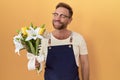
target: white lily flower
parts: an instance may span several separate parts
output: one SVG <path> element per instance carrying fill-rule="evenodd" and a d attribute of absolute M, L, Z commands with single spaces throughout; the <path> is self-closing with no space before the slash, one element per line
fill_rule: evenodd
<path fill-rule="evenodd" d="M 35 29 L 31 27 L 29 28 L 31 29 L 27 30 L 28 36 L 26 39 L 26 41 L 28 41 L 32 39 L 36 40 L 38 38 L 42 39 L 43 38 L 39 33 L 40 28 L 37 28 Z"/>
<path fill-rule="evenodd" d="M 20 55 L 19 52 L 20 50 L 24 48 L 24 47 L 21 42 L 22 37 L 20 33 L 19 35 L 15 36 L 13 40 L 13 41 L 15 45 L 15 52 L 19 53 L 17 54 Z"/>

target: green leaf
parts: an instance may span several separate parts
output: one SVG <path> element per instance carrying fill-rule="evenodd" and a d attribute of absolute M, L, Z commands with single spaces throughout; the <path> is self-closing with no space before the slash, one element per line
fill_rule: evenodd
<path fill-rule="evenodd" d="M 36 41 L 36 55 L 38 55 L 39 49 L 38 49 L 40 42 L 41 44 L 41 39 L 37 38 Z"/>
<path fill-rule="evenodd" d="M 33 27 L 33 23 L 31 22 L 30 26 Z"/>
<path fill-rule="evenodd" d="M 40 27 L 43 28 L 45 27 L 45 24 L 44 24 Z"/>
<path fill-rule="evenodd" d="M 19 35 L 20 30 L 16 30 L 16 31 Z"/>
<path fill-rule="evenodd" d="M 29 41 L 26 41 L 21 44 L 24 44 L 27 51 L 31 53 L 32 53 L 30 46 L 28 42 Z"/>

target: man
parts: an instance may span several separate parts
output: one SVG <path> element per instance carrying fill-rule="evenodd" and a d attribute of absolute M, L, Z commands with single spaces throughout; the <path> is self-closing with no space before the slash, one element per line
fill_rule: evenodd
<path fill-rule="evenodd" d="M 68 24 L 70 24 L 72 20 L 72 17 L 73 13 L 72 9 L 68 4 L 64 3 L 59 3 L 56 7 L 56 9 L 54 13 L 53 14 L 53 21 L 52 19 L 53 26 L 55 30 L 50 33 L 49 35 L 49 39 L 44 40 L 42 43 L 44 48 L 43 49 L 45 56 L 45 63 L 46 61 L 45 68 L 45 75 L 44 73 L 45 80 L 80 80 L 78 70 L 79 64 L 79 60 L 81 64 L 82 72 L 79 74 L 82 74 L 82 80 L 89 80 L 89 75 L 88 58 L 88 54 L 86 44 L 84 38 L 79 34 L 75 32 L 71 31 L 67 29 Z M 35 66 L 38 67 L 41 65 L 39 64 L 37 60 Z"/>

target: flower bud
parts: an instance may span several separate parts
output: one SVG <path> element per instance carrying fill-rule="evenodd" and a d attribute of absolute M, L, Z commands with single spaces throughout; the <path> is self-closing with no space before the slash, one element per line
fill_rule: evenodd
<path fill-rule="evenodd" d="M 22 33 L 24 36 L 27 35 L 27 31 L 26 33 L 27 27 L 22 27 L 21 29 Z"/>
<path fill-rule="evenodd" d="M 46 27 L 42 27 L 41 29 L 40 27 L 39 34 L 42 35 L 43 35 L 46 29 L 44 28 Z"/>

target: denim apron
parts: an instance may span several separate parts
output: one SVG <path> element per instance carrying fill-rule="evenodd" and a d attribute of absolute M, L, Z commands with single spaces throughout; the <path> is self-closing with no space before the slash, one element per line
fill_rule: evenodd
<path fill-rule="evenodd" d="M 48 49 L 48 53 L 46 61 L 45 74 L 44 73 L 45 80 L 81 80 L 79 79 L 78 68 L 75 60 L 74 51 L 73 53 L 73 48 L 72 44 L 67 44 L 69 45 L 63 45 L 53 46 L 49 46 Z M 70 42 L 72 42 L 72 36 L 70 39 Z M 49 43 L 51 43 L 51 40 L 49 40 Z"/>

